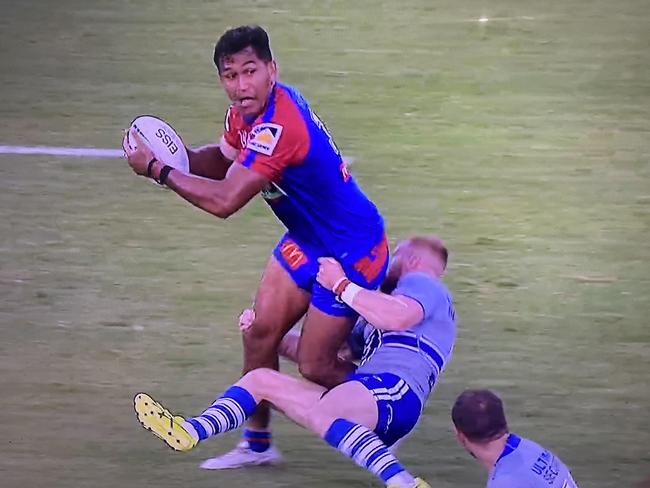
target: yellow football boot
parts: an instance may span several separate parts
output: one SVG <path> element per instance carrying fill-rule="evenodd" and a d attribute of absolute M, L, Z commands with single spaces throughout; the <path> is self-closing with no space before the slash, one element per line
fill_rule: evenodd
<path fill-rule="evenodd" d="M 134 398 L 134 407 L 139 421 L 143 427 L 161 439 L 172 449 L 178 451 L 189 451 L 197 445 L 198 440 L 189 433 L 181 424 L 186 420 L 180 416 L 176 416 L 146 393 L 137 393 Z"/>
<path fill-rule="evenodd" d="M 431 487 L 427 482 L 420 478 L 415 478 L 415 484 L 411 485 L 411 487 L 409 488 L 431 488 Z M 387 485 L 387 488 L 395 488 L 398 486 L 396 485 Z"/>

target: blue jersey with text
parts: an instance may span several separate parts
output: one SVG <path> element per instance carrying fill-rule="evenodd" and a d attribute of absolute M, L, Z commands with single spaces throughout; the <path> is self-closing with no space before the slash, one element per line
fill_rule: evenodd
<path fill-rule="evenodd" d="M 568 468 L 556 455 L 534 442 L 511 433 L 507 440 L 506 446 L 490 472 L 486 488 L 578 488 Z"/>

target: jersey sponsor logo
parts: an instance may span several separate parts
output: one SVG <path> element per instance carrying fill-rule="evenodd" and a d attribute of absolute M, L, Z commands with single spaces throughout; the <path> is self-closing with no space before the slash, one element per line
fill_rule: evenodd
<path fill-rule="evenodd" d="M 301 266 L 307 262 L 307 257 L 297 244 L 293 240 L 287 239 L 281 244 L 280 248 L 280 252 L 283 257 L 291 269 L 294 270 Z"/>
<path fill-rule="evenodd" d="M 357 261 L 354 265 L 354 269 L 364 277 L 367 283 L 373 282 L 380 274 L 384 268 L 388 258 L 388 246 L 386 236 L 384 236 L 381 242 L 374 247 L 373 248 L 368 256 L 365 256 Z"/>
<path fill-rule="evenodd" d="M 248 136 L 247 148 L 262 154 L 269 156 L 271 156 L 277 144 L 283 129 L 281 125 L 270 123 L 264 123 L 254 126 Z"/>
<path fill-rule="evenodd" d="M 549 485 L 553 485 L 557 476 L 558 476 L 560 470 L 559 463 L 556 458 L 546 451 L 545 450 L 537 459 L 531 468 L 534 473 L 542 477 Z"/>

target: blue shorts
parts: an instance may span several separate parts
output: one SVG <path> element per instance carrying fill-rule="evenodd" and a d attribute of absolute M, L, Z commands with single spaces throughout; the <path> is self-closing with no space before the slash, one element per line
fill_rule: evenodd
<path fill-rule="evenodd" d="M 356 317 L 357 313 L 344 303 L 340 302 L 331 290 L 325 288 L 315 280 L 319 269 L 318 258 L 332 256 L 327 251 L 318 245 L 293 238 L 290 233 L 286 233 L 280 239 L 273 252 L 274 256 L 299 287 L 311 293 L 311 304 L 328 315 L 337 316 Z M 340 263 L 349 279 L 363 288 L 372 289 L 378 288 L 385 276 L 388 265 L 388 245 L 385 235 L 381 240 L 368 246 L 367 252 L 361 251 L 361 257 L 350 262 L 344 261 Z"/>
<path fill-rule="evenodd" d="M 421 414 L 422 406 L 418 397 L 403 379 L 393 374 L 388 373 L 376 374 L 359 374 L 353 373 L 346 381 L 357 381 L 364 385 L 373 395 L 377 403 L 378 419 L 374 432 L 387 446 L 391 446 L 400 439 L 406 436 L 415 426 Z"/>

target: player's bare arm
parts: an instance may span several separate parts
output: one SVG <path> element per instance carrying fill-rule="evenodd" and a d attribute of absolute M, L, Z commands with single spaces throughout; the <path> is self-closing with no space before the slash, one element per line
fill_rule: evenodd
<path fill-rule="evenodd" d="M 230 158 L 226 155 L 227 150 L 225 151 L 221 148 L 221 144 L 211 144 L 193 149 L 187 148 L 190 166 L 190 170 L 192 174 L 215 180 L 223 180 L 226 176 L 228 170 L 232 164 L 234 157 Z"/>
<path fill-rule="evenodd" d="M 398 331 L 410 329 L 419 323 L 423 320 L 423 310 L 421 305 L 416 301 L 408 297 L 399 295 L 395 296 L 388 295 L 381 292 L 360 288 L 352 300 L 350 305 L 373 326 L 379 329 L 393 331 Z"/>
<path fill-rule="evenodd" d="M 320 267 L 317 277 L 318 282 L 325 287 L 332 290 L 336 295 L 341 295 L 343 289 L 347 290 L 346 296 L 342 297 L 344 301 L 375 327 L 379 329 L 397 331 L 409 329 L 423 320 L 423 308 L 417 301 L 405 296 L 399 295 L 395 296 L 362 288 L 350 282 L 347 278 L 340 264 L 332 258 L 321 258 L 319 261 Z"/>
<path fill-rule="evenodd" d="M 225 219 L 240 209 L 264 188 L 268 184 L 268 180 L 263 176 L 238 164 L 230 167 L 225 178 L 219 181 L 198 178 L 191 175 L 185 175 L 178 171 L 172 171 L 166 180 L 165 184 L 183 198 L 192 204 L 213 215 Z M 156 163 L 152 172 L 154 176 L 162 170 L 163 164 Z"/>
<path fill-rule="evenodd" d="M 241 208 L 257 194 L 268 184 L 268 180 L 263 176 L 240 165 L 231 165 L 224 179 L 220 181 L 216 181 L 185 174 L 175 170 L 168 171 L 164 177 L 163 183 L 189 202 L 207 212 L 221 218 L 227 218 Z M 127 159 L 134 172 L 140 175 L 148 175 L 160 182 L 163 175 L 164 164 L 156 160 L 151 151 L 136 133 L 132 131 L 132 135 L 138 142 L 138 148 L 134 150 L 124 147 Z"/>

